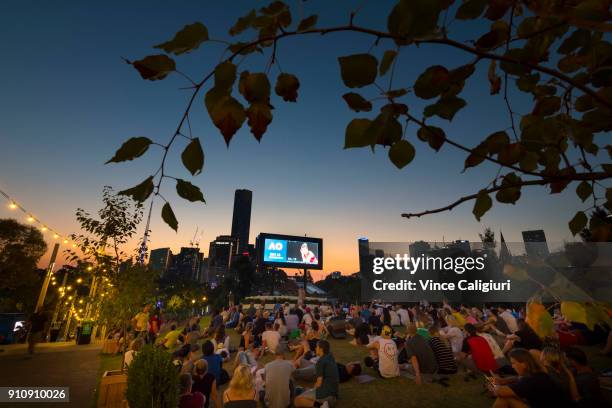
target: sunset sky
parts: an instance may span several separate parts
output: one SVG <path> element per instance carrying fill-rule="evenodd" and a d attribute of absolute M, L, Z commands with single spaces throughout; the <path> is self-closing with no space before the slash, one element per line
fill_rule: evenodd
<path fill-rule="evenodd" d="M 208 243 L 218 235 L 230 233 L 234 190 L 242 187 L 254 191 L 250 242 L 260 231 L 323 237 L 325 251 L 324 272 L 314 272 L 315 278 L 336 270 L 351 274 L 358 270 L 357 237 L 366 236 L 372 241 L 391 241 L 476 239 L 486 225 L 503 232 L 507 241 L 521 241 L 521 230 L 543 228 L 549 240 L 572 240 L 567 223 L 577 210 L 584 209 L 571 186 L 562 194 L 553 196 L 541 188 L 525 189 L 517 205 L 496 204 L 480 223 L 473 218 L 471 202 L 449 212 L 412 220 L 401 219 L 400 213 L 436 208 L 488 185 L 498 168 L 486 164 L 460 175 L 466 154 L 446 145 L 437 153 L 416 138 L 416 127 L 408 126 L 408 137 L 418 150 L 415 161 L 401 171 L 391 164 L 384 148 L 343 150 L 345 126 L 354 117 L 373 117 L 376 112 L 354 114 L 340 96 L 349 91 L 341 81 L 337 56 L 367 52 L 374 39 L 363 35 L 343 33 L 282 40 L 277 54 L 283 70 L 298 75 L 301 85 L 297 103 L 287 103 L 273 96 L 274 119 L 260 144 L 254 139 L 245 123 L 227 150 L 223 138 L 211 122 L 199 96 L 192 115 L 193 134 L 199 136 L 206 154 L 204 173 L 192 179 L 180 163 L 183 140 L 170 153 L 169 174 L 192 181 L 203 189 L 207 204 L 191 204 L 176 197 L 173 183 L 166 183 L 162 193 L 170 200 L 180 223 L 177 234 L 160 220 L 161 201 L 155 201 L 150 248 L 188 246 L 197 227 L 204 231 L 200 241 L 207 257 Z M 125 139 L 143 135 L 164 144 L 172 136 L 190 92 L 177 89 L 188 84 L 177 74 L 158 82 L 144 81 L 121 57 L 136 59 L 161 52 L 151 47 L 170 38 L 184 25 L 199 21 L 207 25 L 211 38 L 230 39 L 227 30 L 256 3 L 251 1 L 213 2 L 74 2 L 68 3 L 8 0 L 0 2 L 0 23 L 4 40 L 0 42 L 2 90 L 0 97 L 0 187 L 38 217 L 65 234 L 78 231 L 74 213 L 80 207 L 92 212 L 100 208 L 102 187 L 109 184 L 118 190 L 137 184 L 158 169 L 162 151 L 154 146 L 139 160 L 122 164 L 104 165 Z M 482 138 L 509 125 L 502 95 L 490 96 L 486 77 L 487 63 L 481 64 L 461 95 L 470 104 L 459 112 L 452 123 L 435 119 L 431 123 L 444 128 L 449 137 L 473 147 Z M 434 45 L 402 50 L 395 76 L 397 87 L 409 87 L 426 67 L 440 63 L 453 68 L 471 60 L 470 56 Z M 176 58 L 179 69 L 198 80 L 215 67 L 224 49 L 221 43 L 206 43 L 193 53 Z M 345 24 L 356 1 L 311 1 L 305 3 L 304 15 L 319 14 L 319 27 Z M 354 23 L 383 29 L 393 1 L 365 2 Z M 488 29 L 456 21 L 451 27 L 451 36 L 461 39 L 474 38 Z M 263 72 L 269 56 L 250 56 L 239 68 Z M 531 106 L 524 95 L 510 94 L 516 111 L 524 113 Z M 406 102 L 418 117 L 425 102 L 409 95 Z M 1 203 L 0 217 L 26 218 Z M 383 40 L 372 52 L 379 56 L 394 45 Z M 358 92 L 374 97 L 376 90 L 367 88 Z"/>

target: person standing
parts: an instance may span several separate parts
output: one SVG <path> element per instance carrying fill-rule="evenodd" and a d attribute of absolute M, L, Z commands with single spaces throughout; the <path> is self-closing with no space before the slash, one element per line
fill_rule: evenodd
<path fill-rule="evenodd" d="M 39 311 L 32 314 L 30 318 L 30 330 L 28 338 L 28 352 L 30 355 L 34 353 L 34 349 L 37 342 L 40 342 L 43 338 L 45 331 L 45 327 L 48 319 L 44 311 Z"/>
<path fill-rule="evenodd" d="M 142 337 L 145 341 L 148 339 L 148 335 L 149 313 L 150 307 L 148 304 L 144 306 L 142 311 L 135 315 L 132 320 L 132 324 L 137 335 Z"/>

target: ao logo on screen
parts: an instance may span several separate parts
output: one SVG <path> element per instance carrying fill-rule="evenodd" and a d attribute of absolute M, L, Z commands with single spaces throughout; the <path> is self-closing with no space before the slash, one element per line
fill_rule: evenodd
<path fill-rule="evenodd" d="M 282 242 L 271 242 L 269 246 L 268 245 L 268 250 L 275 250 L 279 251 L 283 249 L 283 245 Z"/>

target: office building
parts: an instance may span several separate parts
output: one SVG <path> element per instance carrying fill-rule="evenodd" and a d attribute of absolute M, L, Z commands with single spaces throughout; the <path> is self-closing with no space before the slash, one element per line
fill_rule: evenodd
<path fill-rule="evenodd" d="M 176 274 L 181 277 L 192 280 L 199 280 L 200 265 L 203 257 L 203 255 L 197 247 L 182 247 L 179 254 L 175 255 L 173 258 L 173 262 L 172 266 Z"/>
<path fill-rule="evenodd" d="M 252 200 L 252 191 L 244 189 L 237 189 L 235 193 L 233 213 L 231 233 L 231 236 L 237 239 L 238 243 L 237 253 L 242 253 L 248 251 L 249 238 L 251 214 Z"/>
<path fill-rule="evenodd" d="M 530 230 L 528 231 L 523 231 L 522 234 L 526 253 L 528 257 L 542 259 L 548 257 L 550 253 L 547 244 L 545 234 L 543 230 Z"/>
<path fill-rule="evenodd" d="M 166 273 L 172 262 L 172 251 L 168 248 L 159 248 L 151 251 L 149 259 L 149 270 L 155 272 L 158 276 L 162 276 Z"/>
<path fill-rule="evenodd" d="M 232 258 L 238 254 L 238 240 L 235 236 L 221 235 L 211 242 L 209 247 L 208 266 L 208 281 L 211 282 L 220 283 L 225 275 L 228 273 L 231 267 Z"/>

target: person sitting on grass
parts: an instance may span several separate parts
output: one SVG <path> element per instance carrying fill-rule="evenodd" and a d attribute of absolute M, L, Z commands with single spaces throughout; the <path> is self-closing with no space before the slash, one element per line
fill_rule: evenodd
<path fill-rule="evenodd" d="M 167 350 L 173 350 L 179 345 L 183 343 L 179 339 L 182 333 L 182 329 L 177 329 L 176 325 L 172 325 L 169 332 L 165 336 L 161 342 L 161 345 Z"/>
<path fill-rule="evenodd" d="M 411 323 L 407 325 L 406 332 L 406 341 L 405 346 L 407 362 L 402 368 L 414 376 L 416 385 L 421 385 L 425 380 L 429 380 L 431 376 L 437 372 L 437 362 L 433 351 L 423 336 L 418 335 L 416 325 Z"/>
<path fill-rule="evenodd" d="M 263 370 L 265 378 L 265 401 L 268 408 L 286 408 L 291 405 L 292 393 L 292 389 L 291 376 L 295 369 L 292 363 L 286 360 L 282 349 L 276 348 L 274 353 L 275 359 L 266 364 Z"/>
<path fill-rule="evenodd" d="M 294 401 L 295 407 L 311 407 L 318 406 L 326 402 L 330 406 L 335 405 L 339 395 L 339 375 L 336 363 L 330 349 L 330 343 L 325 340 L 321 340 L 317 343 L 316 354 L 319 358 L 315 365 L 316 381 L 313 389 L 308 390 L 296 397 Z"/>
<path fill-rule="evenodd" d="M 444 375 L 448 375 L 457 373 L 458 368 L 453 354 L 451 349 L 445 342 L 441 340 L 438 326 L 434 325 L 429 328 L 429 332 L 431 336 L 428 343 L 434 354 L 438 368 L 437 372 Z"/>
<path fill-rule="evenodd" d="M 503 408 L 507 407 L 518 408 L 528 408 L 569 407 L 573 406 L 570 396 L 558 387 L 550 376 L 546 373 L 528 350 L 517 348 L 510 351 L 509 355 L 512 366 L 520 377 L 506 378 L 495 377 L 490 378 L 489 389 L 496 398 L 493 408 Z"/>
<path fill-rule="evenodd" d="M 310 326 L 306 328 L 306 334 L 303 334 L 300 343 L 296 345 L 289 347 L 291 351 L 295 351 L 293 360 L 297 361 L 304 356 L 308 356 L 314 353 L 316 346 L 317 342 L 321 339 L 322 335 L 321 327 L 317 322 L 313 320 Z"/>
<path fill-rule="evenodd" d="M 239 344 L 239 348 L 246 350 L 253 342 L 253 333 L 252 335 L 253 327 L 253 323 L 250 322 L 246 324 L 246 325 L 243 332 L 242 331 L 241 336 Z"/>
<path fill-rule="evenodd" d="M 211 341 L 215 349 L 216 354 L 221 354 L 225 355 L 224 360 L 225 361 L 229 359 L 230 351 L 230 336 L 226 334 L 224 325 L 220 325 L 217 329 Z"/>
<path fill-rule="evenodd" d="M 303 358 L 298 362 L 294 364 L 296 369 L 293 373 L 293 378 L 297 381 L 316 381 L 316 363 L 320 357 L 315 357 L 309 360 Z M 345 364 L 337 362 L 338 373 L 339 377 L 339 382 L 342 383 L 349 381 L 352 377 L 358 376 L 362 374 L 362 365 L 357 361 L 351 362 Z"/>
<path fill-rule="evenodd" d="M 506 342 L 503 349 L 504 354 L 513 348 L 523 348 L 529 350 L 542 350 L 542 342 L 540 338 L 524 319 L 516 319 L 518 330 L 506 337 Z"/>
<path fill-rule="evenodd" d="M 259 357 L 259 353 L 260 349 L 255 349 L 254 345 L 252 342 L 247 349 L 240 348 L 236 356 L 235 365 L 243 364 L 244 365 L 248 365 L 254 372 L 258 366 L 257 360 Z"/>
<path fill-rule="evenodd" d="M 215 375 L 215 378 L 218 385 L 224 385 L 227 381 L 226 375 L 222 375 L 222 365 L 223 361 L 222 357 L 214 352 L 215 351 L 213 343 L 209 339 L 202 344 L 202 359 L 206 360 L 208 365 L 208 371 Z"/>
<path fill-rule="evenodd" d="M 553 380 L 557 386 L 567 392 L 574 401 L 578 401 L 579 397 L 577 388 L 574 376 L 566 365 L 564 355 L 558 348 L 550 347 L 545 347 L 540 354 L 540 362 L 544 370 Z"/>
<path fill-rule="evenodd" d="M 126 351 L 124 355 L 124 368 L 127 369 L 140 349 L 142 348 L 144 344 L 144 340 L 140 337 L 139 337 L 135 339 L 130 343 L 130 350 Z"/>
<path fill-rule="evenodd" d="M 179 379 L 180 389 L 180 398 L 178 408 L 203 408 L 205 405 L 205 401 L 206 399 L 203 394 L 197 391 L 192 393 L 192 376 L 189 374 L 181 374 Z"/>
<path fill-rule="evenodd" d="M 274 325 L 270 322 L 267 322 L 265 325 L 266 330 L 262 334 L 262 340 L 261 355 L 264 355 L 266 351 L 268 351 L 273 354 L 275 353 L 280 344 L 281 336 L 277 329 L 278 329 L 278 326 Z"/>
<path fill-rule="evenodd" d="M 577 405 L 579 407 L 609 407 L 610 405 L 605 401 L 598 376 L 588 364 L 586 353 L 580 348 L 572 346 L 565 349 L 565 355 L 569 365 L 573 371 L 578 393 L 580 398 Z"/>
<path fill-rule="evenodd" d="M 371 354 L 364 359 L 366 367 L 371 367 L 376 369 L 381 377 L 388 378 L 398 377 L 400 375 L 400 371 L 398 361 L 398 352 L 396 343 L 391 339 L 392 331 L 391 327 L 385 325 L 382 329 L 381 336 L 366 346 Z"/>
<path fill-rule="evenodd" d="M 250 367 L 246 365 L 240 364 L 234 369 L 232 378 L 227 389 L 223 394 L 223 406 L 227 408 L 257 408 L 257 394 L 253 384 L 253 379 Z"/>
<path fill-rule="evenodd" d="M 465 378 L 466 381 L 476 378 L 476 372 L 490 373 L 489 372 L 498 370 L 498 365 L 494 355 L 486 339 L 478 335 L 477 328 L 473 325 L 468 323 L 464 327 L 466 334 L 463 342 L 462 351 L 458 357 L 458 364 L 465 368 L 469 373 Z"/>
<path fill-rule="evenodd" d="M 197 391 L 201 393 L 205 396 L 205 408 L 209 408 L 211 400 L 213 404 L 217 408 L 217 399 L 218 397 L 215 377 L 212 373 L 208 372 L 208 365 L 205 359 L 200 359 L 195 362 L 192 375 L 193 382 L 192 389 L 192 393 Z"/>

